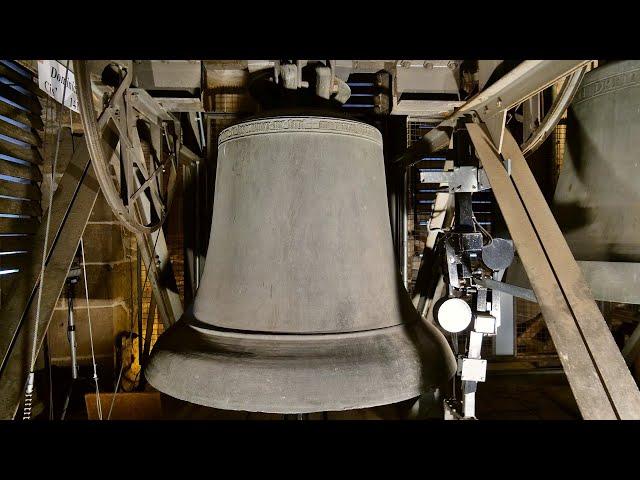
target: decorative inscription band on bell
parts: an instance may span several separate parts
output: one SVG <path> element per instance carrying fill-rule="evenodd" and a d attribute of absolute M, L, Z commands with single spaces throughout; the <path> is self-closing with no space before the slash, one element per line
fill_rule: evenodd
<path fill-rule="evenodd" d="M 640 84 L 640 68 L 622 72 L 591 82 L 583 81 L 582 85 L 576 94 L 572 103 L 574 106 L 584 101 L 625 88 L 636 86 Z"/>
<path fill-rule="evenodd" d="M 382 145 L 382 135 L 376 128 L 356 121 L 337 119 L 329 119 L 318 117 L 306 117 L 284 118 L 280 117 L 276 119 L 265 119 L 234 125 L 223 130 L 219 135 L 218 146 L 227 141 L 248 136 L 266 133 L 291 132 L 325 133 L 340 134 L 365 138 Z"/>

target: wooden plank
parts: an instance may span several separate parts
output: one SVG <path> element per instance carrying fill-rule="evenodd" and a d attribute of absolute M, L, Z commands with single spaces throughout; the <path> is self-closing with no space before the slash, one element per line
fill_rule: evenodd
<path fill-rule="evenodd" d="M 39 259 L 44 245 L 45 221 L 34 237 L 33 251 L 39 252 L 35 259 L 28 255 L 24 269 L 11 286 L 13 293 L 2 306 L 0 310 L 0 358 L 1 362 L 0 379 L 0 419 L 14 418 L 21 401 L 28 373 L 33 332 L 37 326 L 37 351 L 41 348 L 56 303 L 63 288 L 68 271 L 99 191 L 99 185 L 90 162 L 86 145 L 84 142 L 76 151 L 65 172 L 55 193 L 51 219 L 49 252 L 44 279 L 40 322 L 35 325 L 36 308 L 35 295 L 40 274 Z"/>
<path fill-rule="evenodd" d="M 41 173 L 38 167 L 34 165 L 26 165 L 2 159 L 0 159 L 0 174 L 30 180 L 34 182 L 39 182 L 43 179 Z"/>
<path fill-rule="evenodd" d="M 42 110 L 41 104 L 37 98 L 30 96 L 24 94 L 7 85 L 0 84 L 0 95 L 14 103 L 28 109 L 32 113 L 36 115 L 40 115 Z"/>
<path fill-rule="evenodd" d="M 23 234 L 32 234 L 36 232 L 39 226 L 39 222 L 32 218 L 6 218 L 0 217 L 0 234 L 14 233 Z"/>
<path fill-rule="evenodd" d="M 22 257 L 29 255 L 28 251 L 27 253 L 22 253 L 7 255 L 0 255 L 0 270 L 20 269 L 20 265 L 22 262 Z"/>
<path fill-rule="evenodd" d="M 42 156 L 37 148 L 31 147 L 32 148 L 17 145 L 6 140 L 0 139 L 0 154 L 6 155 L 17 159 L 40 165 L 43 161 Z"/>
<path fill-rule="evenodd" d="M 41 90 L 36 83 L 24 76 L 19 74 L 14 70 L 4 65 L 0 64 L 0 75 L 6 78 L 12 82 L 24 88 L 33 94 L 40 97 L 44 98 L 46 94 Z"/>
<path fill-rule="evenodd" d="M 41 208 L 38 202 L 0 198 L 0 214 L 12 214 L 27 215 L 35 217 L 39 217 L 42 213 Z M 11 233 L 19 233 L 17 232 L 8 232 Z"/>
<path fill-rule="evenodd" d="M 511 159 L 511 176 L 548 258 L 574 316 L 591 356 L 618 415 L 624 419 L 640 419 L 640 392 L 595 301 L 583 274 L 570 249 L 518 145 L 510 133 L 506 131 L 503 143 L 503 157 Z"/>
<path fill-rule="evenodd" d="M 41 191 L 34 184 L 18 183 L 0 180 L 0 195 L 9 196 L 19 198 L 27 199 L 35 201 L 39 201 L 41 197 Z"/>
<path fill-rule="evenodd" d="M 0 134 L 19 140 L 33 146 L 38 147 L 42 146 L 42 141 L 40 137 L 36 131 L 32 129 L 26 130 L 4 121 L 0 120 Z"/>
<path fill-rule="evenodd" d="M 488 135 L 478 124 L 468 124 L 467 129 L 490 182 L 494 194 L 508 227 L 519 255 L 524 265 L 557 350 L 581 413 L 585 419 L 614 419 L 618 418 L 610 401 L 564 297 L 533 226 L 516 190 L 501 161 L 500 157 Z"/>
<path fill-rule="evenodd" d="M 31 246 L 32 236 L 28 235 L 21 235 L 19 236 L 0 236 L 0 252 L 14 251 L 21 250 L 30 250 Z"/>
<path fill-rule="evenodd" d="M 100 399 L 102 414 L 102 418 L 106 421 L 113 400 L 113 408 L 111 412 L 110 420 L 155 420 L 162 419 L 162 411 L 160 397 L 160 392 L 137 392 L 133 393 L 125 392 L 120 392 L 116 394 L 110 393 L 100 393 Z M 85 394 L 85 403 L 89 420 L 98 420 L 97 395 L 94 393 Z"/>
<path fill-rule="evenodd" d="M 0 101 L 0 115 L 2 115 L 13 119 L 23 124 L 31 127 L 37 130 L 42 130 L 44 125 L 42 119 L 38 116 L 32 114 L 7 103 Z"/>

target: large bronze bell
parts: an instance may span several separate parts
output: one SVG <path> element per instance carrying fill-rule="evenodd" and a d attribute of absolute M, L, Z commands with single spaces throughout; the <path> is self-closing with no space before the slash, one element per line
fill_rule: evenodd
<path fill-rule="evenodd" d="M 638 149 L 640 134 L 640 61 L 636 60 L 612 61 L 591 71 L 586 74 L 567 114 L 567 145 L 554 199 L 554 214 L 576 259 L 588 261 L 627 262 L 640 262 L 640 191 Z"/>
<path fill-rule="evenodd" d="M 212 228 L 205 270 L 193 307 L 158 339 L 146 370 L 147 380 L 159 390 L 180 400 L 222 409 L 277 413 L 303 413 L 364 408 L 397 402 L 414 397 L 449 380 L 456 370 L 455 359 L 442 333 L 419 316 L 403 286 L 395 260 L 388 212 L 381 135 L 376 128 L 356 121 L 326 117 L 290 116 L 251 120 L 225 129 L 220 135 Z"/>

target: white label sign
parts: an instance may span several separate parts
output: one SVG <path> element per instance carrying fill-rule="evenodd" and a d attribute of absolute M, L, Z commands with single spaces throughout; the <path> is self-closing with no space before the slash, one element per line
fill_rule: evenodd
<path fill-rule="evenodd" d="M 39 88 L 46 92 L 50 96 L 67 107 L 78 113 L 79 113 L 77 94 L 75 79 L 73 72 L 69 70 L 68 73 L 66 67 L 56 60 L 38 60 L 38 78 Z"/>

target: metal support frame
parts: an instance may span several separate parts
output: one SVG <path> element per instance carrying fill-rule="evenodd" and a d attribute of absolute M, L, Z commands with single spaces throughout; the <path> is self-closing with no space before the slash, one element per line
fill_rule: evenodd
<path fill-rule="evenodd" d="M 169 253 L 163 229 L 159 229 L 151 233 L 134 232 L 140 255 L 149 273 L 148 280 L 151 285 L 153 294 L 156 300 L 157 307 L 160 318 L 166 328 L 178 320 L 183 313 L 183 309 L 178 292 L 168 288 L 171 284 L 175 284 Z M 145 194 L 135 197 L 135 217 L 143 222 L 150 222 L 152 202 Z M 123 148 L 119 137 L 107 130 L 103 133 L 111 145 L 116 145 L 113 149 L 112 162 L 119 149 Z M 137 177 L 132 180 L 132 185 L 140 189 L 141 181 Z M 114 180 L 116 185 L 120 186 L 117 176 Z"/>
<path fill-rule="evenodd" d="M 505 130 L 502 156 L 498 151 L 485 126 L 470 123 L 467 127 L 478 156 L 482 163 L 537 298 L 579 408 L 584 419 L 640 419 L 640 392 L 627 367 L 606 323 L 593 299 L 588 286 L 529 168 L 519 147 L 509 132 Z M 511 160 L 511 176 L 507 173 L 502 158 Z"/>
<path fill-rule="evenodd" d="M 492 133 L 492 138 L 497 138 L 499 150 L 502 142 L 500 136 L 504 129 L 504 116 L 508 110 L 552 85 L 564 77 L 587 65 L 589 60 L 529 60 L 523 62 L 489 87 L 476 95 L 423 137 L 410 148 L 395 162 L 400 168 L 405 169 L 419 161 L 420 156 L 430 154 L 445 148 L 449 145 L 451 131 L 456 124 L 457 120 L 465 115 L 475 112 L 482 117 Z"/>

